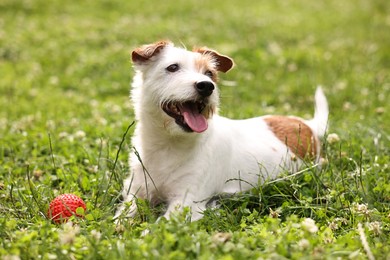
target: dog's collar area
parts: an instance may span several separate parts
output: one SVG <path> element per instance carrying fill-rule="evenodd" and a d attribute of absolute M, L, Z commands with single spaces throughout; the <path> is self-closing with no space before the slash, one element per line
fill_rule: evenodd
<path fill-rule="evenodd" d="M 200 133 L 205 131 L 208 127 L 207 118 L 202 112 L 206 109 L 206 104 L 202 101 L 187 101 L 185 102 L 172 102 L 164 103 L 162 107 L 163 111 L 168 115 L 173 118 L 178 125 L 186 132 L 195 132 Z"/>

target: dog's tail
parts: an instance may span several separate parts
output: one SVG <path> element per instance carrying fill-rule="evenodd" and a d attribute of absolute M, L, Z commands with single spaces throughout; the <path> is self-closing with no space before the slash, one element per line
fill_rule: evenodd
<path fill-rule="evenodd" d="M 329 112 L 328 103 L 324 93 L 321 87 L 320 86 L 316 88 L 315 97 L 315 107 L 314 118 L 306 122 L 309 126 L 319 138 L 324 136 L 328 126 L 328 118 Z"/>

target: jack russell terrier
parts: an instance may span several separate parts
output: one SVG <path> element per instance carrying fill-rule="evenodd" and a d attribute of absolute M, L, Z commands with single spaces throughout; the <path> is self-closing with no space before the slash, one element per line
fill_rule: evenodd
<path fill-rule="evenodd" d="M 207 48 L 198 48 L 191 51 L 176 47 L 170 41 L 162 41 L 136 48 L 132 53 L 132 60 L 136 72 L 133 80 L 131 96 L 136 116 L 136 126 L 132 141 L 133 151 L 130 156 L 131 175 L 124 181 L 123 197 L 124 201 L 117 211 L 115 218 L 124 215 L 133 217 L 137 210 L 137 198 L 147 199 L 153 205 L 163 202 L 167 203 L 167 210 L 164 217 L 168 218 L 171 213 L 185 207 L 191 208 L 193 222 L 201 218 L 209 200 L 216 195 L 223 193 L 234 193 L 248 190 L 283 173 L 296 171 L 307 160 L 316 161 L 320 159 L 320 143 L 319 138 L 324 136 L 327 127 L 328 113 L 328 103 L 321 88 L 317 88 L 315 95 L 315 110 L 314 119 L 308 120 L 291 116 L 276 116 L 270 115 L 242 120 L 233 120 L 218 115 L 219 93 L 217 86 L 218 72 L 228 72 L 233 66 L 232 59 Z"/>

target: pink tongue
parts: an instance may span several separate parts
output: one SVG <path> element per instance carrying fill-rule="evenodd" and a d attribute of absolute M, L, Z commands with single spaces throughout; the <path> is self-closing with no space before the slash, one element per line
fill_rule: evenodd
<path fill-rule="evenodd" d="M 199 113 L 196 104 L 192 103 L 183 103 L 185 104 L 179 106 L 180 111 L 184 118 L 184 120 L 191 129 L 195 132 L 200 133 L 204 131 L 208 128 L 208 124 L 206 119 L 203 115 Z"/>

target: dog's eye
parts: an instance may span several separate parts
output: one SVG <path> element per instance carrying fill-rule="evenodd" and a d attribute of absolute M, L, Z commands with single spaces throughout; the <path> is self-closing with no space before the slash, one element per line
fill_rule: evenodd
<path fill-rule="evenodd" d="M 170 65 L 165 69 L 169 72 L 175 72 L 179 70 L 180 68 L 181 67 L 177 64 L 172 64 Z"/>
<path fill-rule="evenodd" d="M 214 74 L 212 71 L 208 70 L 204 73 L 204 74 L 210 78 L 213 78 Z"/>

